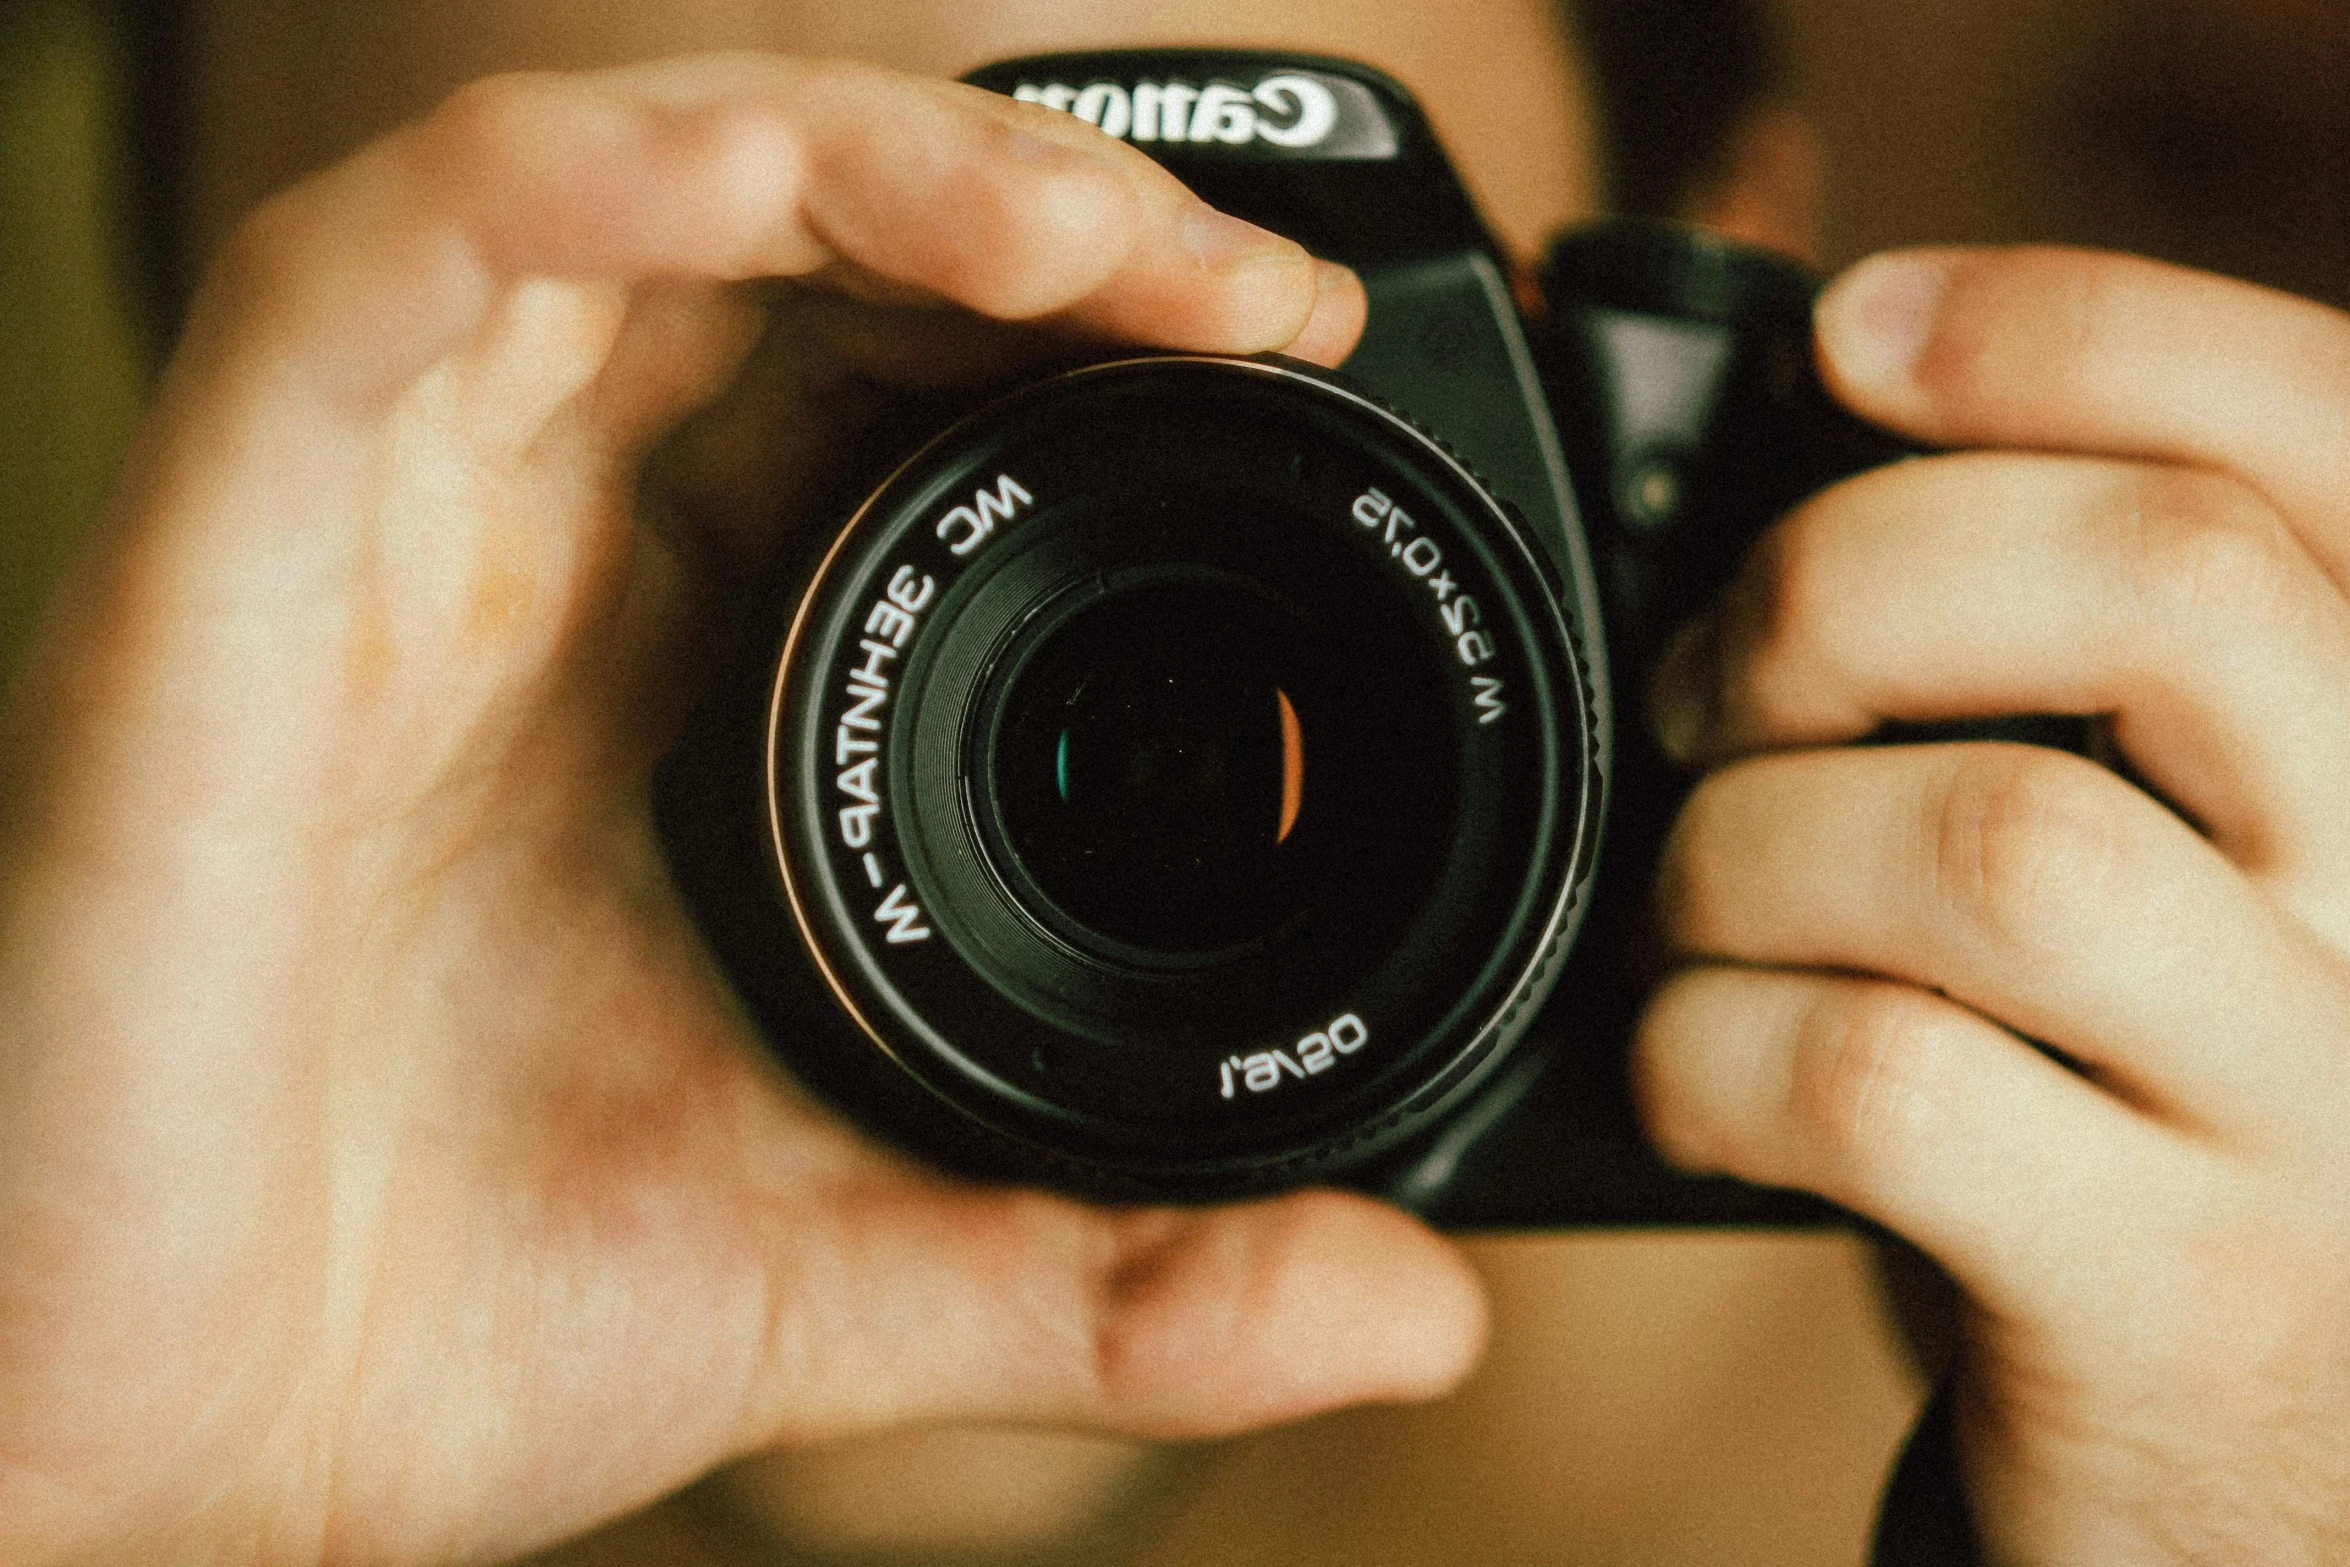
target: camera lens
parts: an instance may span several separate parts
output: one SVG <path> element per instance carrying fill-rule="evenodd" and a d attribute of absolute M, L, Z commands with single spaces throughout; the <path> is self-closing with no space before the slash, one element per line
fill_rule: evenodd
<path fill-rule="evenodd" d="M 1045 897 L 1074 921 L 1123 945 L 1187 956 L 1229 949 L 1282 927 L 1321 868 L 1330 838 L 1325 821 L 1340 803 L 1337 778 L 1327 806 L 1318 765 L 1313 815 L 1306 815 L 1307 731 L 1297 706 L 1306 688 L 1330 683 L 1311 667 L 1306 627 L 1240 584 L 1179 580 L 1144 583 L 1086 603 L 1057 621 L 1009 681 L 984 776 L 1012 856 Z M 1314 738 L 1335 715 L 1315 711 Z"/>
<path fill-rule="evenodd" d="M 810 583 L 777 670 L 769 738 L 769 801 L 778 868 L 799 928 L 838 999 L 888 1060 L 979 1124 L 1077 1169 L 1208 1194 L 1376 1149 L 1454 1100 L 1504 1047 L 1571 931 L 1593 836 L 1598 787 L 1588 683 L 1538 546 L 1435 442 L 1330 378 L 1286 363 L 1166 356 L 1070 371 L 981 410 L 919 452 L 851 521 Z"/>

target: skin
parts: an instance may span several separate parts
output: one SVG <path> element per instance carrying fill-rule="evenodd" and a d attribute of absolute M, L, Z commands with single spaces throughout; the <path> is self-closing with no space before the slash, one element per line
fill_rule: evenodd
<path fill-rule="evenodd" d="M 1820 354 L 1840 395 L 1868 415 L 1958 452 L 1864 475 L 1803 505 L 1765 541 L 1712 623 L 1693 629 L 1661 684 L 1662 730 L 1688 757 L 1718 764 L 1679 822 L 1659 890 L 1668 929 L 1691 961 L 1646 1018 L 1635 1071 L 1661 1145 L 1688 1164 L 1821 1191 L 1909 1236 L 1948 1267 L 1968 1297 L 1959 1437 L 1993 1559 L 2022 1562 L 2336 1561 L 2350 1548 L 2349 1170 L 2338 1133 L 2350 1101 L 2350 843 L 2343 812 L 2350 757 L 2350 320 L 2306 301 L 2130 258 L 2027 249 L 1907 252 L 1863 263 L 1821 301 Z M 2019 711 L 2096 713 L 2148 792 L 2071 755 L 2005 745 L 1840 749 L 1880 723 Z M 2065 1051 L 2076 1071 L 2027 1046 L 2027 1037 Z"/>
<path fill-rule="evenodd" d="M 195 182 L 199 242 L 208 244 L 263 192 L 342 153 L 368 132 L 426 110 L 456 85 L 495 68 L 593 65 L 724 44 L 852 55 L 943 75 L 1022 50 L 1182 36 L 1344 52 L 1394 70 L 1424 101 L 1495 226 L 1521 253 L 1598 208 L 1588 87 L 1546 4 L 1512 0 L 1444 10 L 1327 2 L 1280 10 L 1232 4 L 1124 8 L 1110 21 L 1084 5 L 860 7 L 756 4 L 608 9 L 515 4 L 498 10 L 225 4 L 205 8 Z M 1857 1554 L 1878 1472 L 1916 1397 L 1898 1348 L 1887 1339 L 1858 1249 L 1842 1237 L 1746 1238 L 1728 1248 L 1698 1237 L 1551 1237 L 1472 1245 L 1466 1252 L 1508 1338 L 1526 1343 L 1542 1374 L 1489 1373 L 1436 1431 L 1364 1412 L 1341 1432 L 1301 1431 L 1296 1441 L 1392 1454 L 1389 1465 L 1416 1469 L 1431 1444 L 1466 1452 L 1510 1450 L 1563 1383 L 1586 1408 L 1610 1410 L 1607 1440 L 1544 1449 L 1576 1457 L 1534 1482 L 1506 1483 L 1493 1465 L 1464 1464 L 1450 1485 L 1460 1511 L 1488 1516 L 1505 1490 L 1524 1514 L 1514 1536 L 1578 1537 L 1615 1549 L 1669 1513 L 1642 1498 L 1655 1476 L 1673 1476 L 1730 1499 L 1704 1537 L 1735 1545 L 1765 1509 L 1790 1562 Z M 1196 1490 L 1195 1518 L 1246 1508 L 1246 1526 L 1184 1533 L 1170 1547 L 1195 1562 L 1243 1537 L 1296 1553 L 1333 1535 L 1325 1519 L 1292 1513 L 1295 1494 L 1252 1492 L 1253 1448 L 1213 1454 L 1098 1435 L 963 1427 L 800 1445 L 730 1466 L 683 1502 L 592 1548 L 661 1556 L 747 1544 L 823 1557 L 871 1549 L 994 1550 L 1014 1540 L 1030 1561 L 1052 1539 L 1089 1556 L 1112 1550 Z M 1774 114 L 1744 135 L 1704 214 L 1715 226 L 1788 251 L 1808 245 L 1816 201 L 1816 154 L 1800 125 Z M 696 511 L 715 519 L 766 508 L 771 475 L 734 476 L 733 439 L 763 449 L 795 414 L 745 392 L 715 435 L 670 444 L 667 478 L 705 495 Z M 1764 1422 L 1747 1421 L 1716 1445 L 1669 1412 L 1726 1398 L 1824 1438 L 1790 1447 Z M 1671 1333 L 1590 1331 L 1600 1321 L 1688 1321 L 1719 1353 L 1696 1357 Z M 1410 1529 L 1392 1525 L 1354 1540 L 1355 1559 L 1412 1550 Z M 1827 1490 L 1812 1481 L 1812 1452 L 1841 1454 Z M 1674 1280 L 1670 1303 L 1641 1281 L 1661 1272 Z M 1444 1508 L 1422 1508 L 1421 1527 L 1443 1529 Z M 1829 1375 L 1817 1346 L 1844 1346 Z M 1757 1466 L 1749 1451 L 1800 1455 Z"/>
<path fill-rule="evenodd" d="M 734 54 L 616 73 L 495 83 L 264 207 L 218 259 L 119 500 L 12 710 L 0 904 L 0 1150 L 0 1554 L 11 1560 L 500 1560 L 628 1511 L 741 1453 L 929 1420 L 1010 1420 L 1165 1437 L 1206 1437 L 1361 1399 L 1425 1396 L 1457 1378 L 1482 1337 L 1482 1305 L 1461 1262 L 1399 1214 L 1326 1194 L 1207 1214 L 1102 1211 L 1030 1194 L 954 1188 L 852 1137 L 787 1084 L 714 981 L 652 846 L 645 790 L 721 575 L 773 540 L 697 525 L 698 480 L 632 506 L 643 450 L 760 351 L 788 357 L 772 395 L 821 395 L 928 347 L 998 366 L 1060 333 L 1335 357 L 1359 327 L 1360 289 L 1285 242 L 1211 214 L 1148 162 L 1068 120 L 916 78 Z M 817 277 L 774 321 L 736 278 Z M 788 498 L 806 454 L 768 444 L 778 471 L 726 474 Z M 942 159 L 903 159 L 872 125 L 923 126 Z M 948 312 L 946 300 L 1043 327 L 1023 339 Z"/>
<path fill-rule="evenodd" d="M 367 134 L 428 109 L 458 84 L 496 68 L 594 65 L 725 44 L 860 56 L 942 75 L 1023 49 L 1186 36 L 1347 52 L 1394 70 L 1420 94 L 1498 229 L 1521 251 L 1597 208 L 1586 86 L 1545 5 L 1502 0 L 1469 13 L 1329 2 L 1281 10 L 1235 5 L 1127 9 L 1109 23 L 1082 5 L 868 7 L 756 5 L 634 8 L 618 18 L 586 7 L 357 8 L 231 4 L 204 8 L 195 168 L 199 243 L 209 248 L 261 194 L 344 153 Z M 1914 1397 L 1851 1244 L 1836 1238 L 1743 1240 L 1730 1260 L 1702 1239 L 1550 1238 L 1473 1246 L 1467 1256 L 1504 1327 L 1545 1372 L 1489 1377 L 1437 1434 L 1359 1414 L 1347 1432 L 1299 1438 L 1370 1447 L 1407 1466 L 1432 1442 L 1472 1451 L 1535 1419 L 1530 1390 L 1568 1384 L 1585 1407 L 1612 1411 L 1606 1462 L 1587 1455 L 1513 1494 L 1538 1501 L 1517 1530 L 1544 1535 L 1603 1519 L 1601 1533 L 1637 1534 L 1647 1476 L 1688 1476 L 1746 1504 L 1723 1512 L 1718 1534 L 1734 1541 L 1760 1506 L 1777 1506 L 1791 1562 L 1853 1553 L 1866 1526 L 1871 1482 Z M 805 1443 L 730 1466 L 684 1501 L 583 1549 L 661 1558 L 766 1545 L 821 1557 L 870 1549 L 1019 1549 L 1031 1561 L 1053 1539 L 1089 1555 L 1109 1550 L 1203 1486 L 1197 1516 L 1244 1504 L 1247 1538 L 1299 1547 L 1328 1528 L 1282 1516 L 1291 1496 L 1248 1496 L 1251 1450 L 1212 1455 L 1100 1435 L 962 1427 Z M 741 471 L 734 447 L 763 450 L 804 411 L 775 405 L 776 374 L 736 389 L 733 415 L 707 419 L 664 451 L 664 479 L 713 521 L 770 511 L 775 475 Z M 1785 249 L 1801 248 L 1809 225 L 1809 147 L 1780 120 L 1748 140 L 1744 167 L 1722 182 L 1716 223 Z M 1722 1398 L 1727 1384 L 1743 1406 L 1780 1411 L 1793 1427 L 1837 1433 L 1829 1447 L 1850 1455 L 1832 1492 L 1692 1438 L 1662 1411 Z M 1672 1334 L 1590 1333 L 1594 1319 L 1658 1322 L 1667 1292 L 1638 1282 L 1659 1273 L 1672 1279 L 1670 1320 L 1700 1323 L 1720 1358 L 1692 1357 Z M 1462 1510 L 1489 1511 L 1496 1470 L 1465 1465 L 1456 1488 Z M 1406 1532 L 1358 1539 L 1357 1552 L 1409 1548 Z M 1196 1562 L 1220 1546 L 1194 1530 L 1175 1545 Z M 1826 1376 L 1816 1343 L 1854 1350 Z M 1746 1430 L 1756 1448 L 1784 1450 L 1766 1431 Z M 843 415 L 836 389 L 821 414 L 835 425 Z M 1800 1312 L 1757 1306 L 1763 1300 L 1803 1303 Z M 1573 1323 L 1560 1318 L 1558 1301 L 1579 1302 Z"/>
<path fill-rule="evenodd" d="M 737 55 L 482 87 L 261 207 L 226 239 L 117 501 L 8 711 L 0 832 L 0 1546 L 8 1560 L 498 1560 L 592 1528 L 742 1455 L 941 1424 L 1006 1424 L 1190 1439 L 1453 1386 L 1479 1348 L 1483 1303 L 1457 1255 L 1393 1212 L 1325 1193 L 1207 1214 L 1107 1213 L 1033 1195 L 955 1189 L 862 1143 L 797 1095 L 716 988 L 652 851 L 643 788 L 709 613 L 787 530 L 826 448 L 877 382 L 1001 372 L 1076 336 L 1339 358 L 1359 325 L 1360 293 L 1281 242 L 1217 225 L 1145 162 L 1065 120 L 873 69 Z M 1819 1189 L 1913 1236 L 1970 1291 L 1965 1444 L 1977 1511 L 2007 1561 L 2333 1560 L 2341 1554 L 2346 1174 L 2338 1158 L 2345 878 L 2324 805 L 2339 753 L 2350 327 L 2315 307 L 2163 269 L 2044 252 L 1947 255 L 1857 273 L 1822 307 L 1822 358 L 1850 401 L 1927 439 L 1989 448 L 1840 485 L 1791 519 L 1662 692 L 1664 732 L 1693 757 L 1727 764 L 1687 814 L 1664 885 L 1668 922 L 1694 963 L 1650 1014 L 1639 1078 L 1660 1141 L 1688 1162 Z M 352 114 L 296 87 L 291 121 L 241 144 L 207 119 L 211 235 L 250 197 L 489 62 L 412 38 Z M 2204 831 L 2087 765 L 1990 747 L 1841 751 L 1876 719 L 2021 708 L 2108 713 L 2117 748 Z M 1570 212 L 1509 171 L 1491 78 L 1411 72 L 1513 240 Z M 1332 13 L 1325 45 L 1374 58 L 1391 36 L 1507 62 L 1496 32 Z M 303 34 L 237 33 L 238 11 L 207 34 L 215 61 L 275 59 L 300 84 Z M 1990 557 L 2045 612 L 1953 617 Z M 1008 49 L 1099 38 L 1023 10 Z M 501 11 L 479 31 L 501 49 L 551 39 Z M 2062 1047 L 2087 1073 L 2066 1073 L 1988 1019 Z M 597 49 L 632 56 L 661 38 L 598 33 Z"/>

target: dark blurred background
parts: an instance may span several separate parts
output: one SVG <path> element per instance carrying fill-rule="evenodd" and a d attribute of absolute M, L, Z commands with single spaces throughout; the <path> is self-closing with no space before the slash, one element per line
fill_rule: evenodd
<path fill-rule="evenodd" d="M 1826 238 L 1831 261 L 1916 239 L 2069 240 L 2143 251 L 2350 305 L 2350 7 L 2341 0 L 1938 0 L 1933 5 L 1866 0 L 1768 0 L 1790 69 L 1792 94 L 1821 129 L 1831 158 Z"/>
<path fill-rule="evenodd" d="M 117 268 L 120 159 L 112 129 L 125 92 L 125 56 L 93 8 L 70 0 L 0 0 L 0 679 L 9 669 L 70 545 L 94 514 L 136 413 L 153 353 L 133 319 Z"/>

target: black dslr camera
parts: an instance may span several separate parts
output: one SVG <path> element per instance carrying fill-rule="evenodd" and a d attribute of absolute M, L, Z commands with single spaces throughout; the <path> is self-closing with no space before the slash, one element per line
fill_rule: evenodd
<path fill-rule="evenodd" d="M 1369 330 L 1339 375 L 1277 358 L 1121 353 L 932 419 L 787 590 L 750 669 L 721 693 L 664 773 L 662 823 L 680 879 L 727 971 L 796 1072 L 875 1131 L 950 1169 L 1118 1199 L 1214 1199 L 1321 1181 L 1376 1191 L 1453 1227 L 1814 1222 L 1829 1211 L 1803 1197 L 1671 1174 L 1645 1149 L 1627 1099 L 1624 1050 L 1650 980 L 1648 887 L 1665 829 L 1690 781 L 1645 738 L 1641 696 L 1664 638 L 1714 597 L 1766 523 L 1814 488 L 1904 451 L 1832 404 L 1810 367 L 1811 278 L 1784 263 L 1680 230 L 1613 225 L 1566 236 L 1520 292 L 1409 95 L 1381 74 L 1338 59 L 1190 50 L 1042 56 L 980 70 L 976 84 L 1075 114 L 1151 153 L 1210 202 L 1355 267 L 1369 292 Z"/>

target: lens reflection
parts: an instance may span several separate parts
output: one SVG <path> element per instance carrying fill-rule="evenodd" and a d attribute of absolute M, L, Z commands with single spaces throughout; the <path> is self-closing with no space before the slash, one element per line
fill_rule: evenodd
<path fill-rule="evenodd" d="M 993 781 L 1009 843 L 1038 887 L 1077 922 L 1123 943 L 1172 952 L 1212 951 L 1257 937 L 1291 918 L 1337 827 L 1338 793 L 1306 795 L 1306 744 L 1332 671 L 1316 668 L 1303 627 L 1257 595 L 1212 583 L 1153 584 L 1111 595 L 1072 616 L 1044 638 L 1010 685 L 994 757 Z"/>

